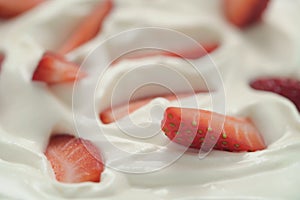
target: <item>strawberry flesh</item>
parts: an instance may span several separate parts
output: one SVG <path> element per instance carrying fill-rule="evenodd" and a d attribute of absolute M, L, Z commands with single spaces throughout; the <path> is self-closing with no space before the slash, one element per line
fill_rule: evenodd
<path fill-rule="evenodd" d="M 61 54 L 65 54 L 71 51 L 86 42 L 93 38 L 100 32 L 102 24 L 105 19 L 109 14 L 111 11 L 113 7 L 113 1 L 111 0 L 104 0 L 104 3 L 103 1 L 98 5 L 96 7 L 84 20 L 77 28 L 64 44 L 59 48 L 58 52 Z"/>
<path fill-rule="evenodd" d="M 44 53 L 44 54 L 39 62 L 37 67 L 34 72 L 32 79 L 34 81 L 39 81 L 44 82 L 48 84 L 55 84 L 62 83 L 73 82 L 77 79 L 79 79 L 83 78 L 86 74 L 80 71 L 79 70 L 79 65 L 76 64 L 72 62 L 66 60 L 63 56 L 50 52 L 49 52 Z"/>
<path fill-rule="evenodd" d="M 267 91 L 275 93 L 287 98 L 294 103 L 300 113 L 300 81 L 295 79 L 282 77 L 265 77 L 263 78 L 259 78 L 255 80 L 253 80 L 250 84 L 251 87 L 257 90 Z"/>
<path fill-rule="evenodd" d="M 253 151 L 262 150 L 266 148 L 263 140 L 259 132 L 249 119 L 231 117 L 222 115 L 208 111 L 195 109 L 183 108 L 170 107 L 166 109 L 162 123 L 162 129 L 169 139 L 179 144 L 193 148 L 200 149 L 208 133 L 211 133 L 208 139 L 213 141 L 217 139 L 217 142 L 213 149 L 234 152 Z M 217 134 L 219 138 L 215 138 Z M 224 124 L 222 129 L 223 122 Z"/>
<path fill-rule="evenodd" d="M 0 18 L 7 19 L 12 18 L 25 12 L 36 6 L 41 3 L 45 1 L 43 0 L 0 0 Z"/>
<path fill-rule="evenodd" d="M 225 14 L 227 18 L 230 22 L 238 27 L 243 28 L 251 25 L 256 22 L 258 22 L 261 18 L 269 3 L 269 0 L 224 0 L 224 8 Z"/>
<path fill-rule="evenodd" d="M 51 137 L 50 141 L 45 152 L 45 154 L 50 163 L 55 174 L 56 179 L 61 182 L 68 183 L 91 182 L 100 182 L 102 173 L 104 168 L 101 156 L 99 150 L 89 141 L 82 139 L 69 135 L 56 135 Z"/>

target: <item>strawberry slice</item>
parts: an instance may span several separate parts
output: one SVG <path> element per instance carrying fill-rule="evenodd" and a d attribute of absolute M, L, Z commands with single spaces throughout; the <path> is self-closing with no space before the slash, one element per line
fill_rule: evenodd
<path fill-rule="evenodd" d="M 0 0 L 0 18 L 2 18 L 6 19 L 14 17 L 27 11 L 41 3 L 45 1 L 43 0 Z"/>
<path fill-rule="evenodd" d="M 104 3 L 103 1 L 98 5 L 96 7 L 84 20 L 77 28 L 65 43 L 59 48 L 58 52 L 61 54 L 65 54 L 71 51 L 77 47 L 88 41 L 97 35 L 100 31 L 103 22 L 108 15 L 111 11 L 113 7 L 113 1 L 111 0 L 104 0 Z"/>
<path fill-rule="evenodd" d="M 0 72 L 2 68 L 2 64 L 4 61 L 5 57 L 4 53 L 1 53 L 0 51 Z"/>
<path fill-rule="evenodd" d="M 148 51 L 144 50 L 144 52 L 136 54 L 132 53 L 133 54 L 128 54 L 121 57 L 114 61 L 113 64 L 114 65 L 118 63 L 123 60 L 128 59 L 128 60 L 145 58 L 149 57 L 160 56 L 174 57 L 178 58 L 193 59 L 198 59 L 212 52 L 218 48 L 220 44 L 216 43 L 209 43 L 207 44 L 200 44 L 203 48 L 204 50 L 194 49 L 184 49 L 179 51 L 178 54 L 166 51 L 158 51 L 154 50 Z"/>
<path fill-rule="evenodd" d="M 101 176 L 104 169 L 100 153 L 96 147 L 89 141 L 72 136 L 68 135 L 57 135 L 52 137 L 51 137 L 50 141 L 45 152 L 46 157 L 50 162 L 54 172 L 57 180 L 61 182 L 70 183 L 89 182 L 100 182 Z"/>
<path fill-rule="evenodd" d="M 246 27 L 260 20 L 269 2 L 269 0 L 224 0 L 224 9 L 227 19 L 233 24 L 241 28 Z"/>
<path fill-rule="evenodd" d="M 224 125 L 220 136 L 214 148 L 220 150 L 235 152 L 248 151 L 253 151 L 262 150 L 266 148 L 263 140 L 259 132 L 249 119 L 231 117 L 222 115 L 208 111 L 195 109 L 181 108 L 170 107 L 166 109 L 162 123 L 162 129 L 169 139 L 179 144 L 193 148 L 200 149 L 208 132 L 212 132 L 211 136 L 220 134 L 216 131 L 219 127 L 220 131 L 223 121 Z M 208 138 L 213 140 L 216 138 Z"/>
<path fill-rule="evenodd" d="M 167 95 L 155 96 L 150 97 L 134 100 L 129 102 L 129 104 L 128 104 L 117 106 L 113 108 L 109 108 L 100 113 L 100 118 L 103 123 L 106 124 L 112 123 L 126 116 L 144 106 L 154 99 L 155 98 L 162 97 L 169 100 L 169 101 L 173 101 L 177 99 L 178 98 L 184 98 L 192 95 L 190 94 L 180 94 L 176 96 L 177 95 L 169 94 L 171 95 Z"/>
<path fill-rule="evenodd" d="M 267 91 L 272 92 L 278 94 L 287 98 L 295 104 L 299 112 L 300 112 L 300 81 L 295 79 L 282 77 L 265 77 L 263 78 L 259 78 L 255 80 L 253 80 L 250 84 L 251 87 L 257 90 Z"/>
<path fill-rule="evenodd" d="M 46 52 L 42 57 L 37 67 L 34 72 L 32 79 L 34 81 L 39 81 L 44 82 L 50 84 L 56 84 L 60 83 L 73 82 L 78 78 L 78 79 L 83 78 L 86 74 L 80 71 L 79 70 L 79 66 L 76 64 L 72 62 L 67 61 L 64 57 L 51 52 Z"/>

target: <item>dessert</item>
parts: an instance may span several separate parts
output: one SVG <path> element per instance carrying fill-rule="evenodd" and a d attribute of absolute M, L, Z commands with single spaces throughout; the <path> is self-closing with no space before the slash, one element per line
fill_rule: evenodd
<path fill-rule="evenodd" d="M 224 2 L 230 3 L 235 2 L 214 0 L 192 0 L 181 2 L 166 0 L 125 0 L 103 1 L 69 0 L 65 1 L 51 0 L 42 3 L 29 10 L 25 9 L 15 17 L 1 20 L 0 35 L 3 40 L 0 47 L 3 59 L 0 76 L 0 187 L 0 198 L 8 199 L 185 199 L 298 199 L 300 178 L 297 174 L 300 168 L 299 156 L 300 146 L 299 112 L 290 100 L 275 94 L 253 89 L 274 90 L 269 88 L 255 86 L 251 81 L 261 77 L 291 77 L 299 81 L 299 28 L 298 24 L 300 2 L 275 0 L 268 2 L 268 7 L 260 21 L 262 8 L 256 16 L 233 26 L 223 11 Z M 204 46 L 213 44 L 209 55 L 203 54 L 179 57 L 173 53 L 152 53 L 122 58 L 106 71 L 101 86 L 95 90 L 96 118 L 103 113 L 110 115 L 112 91 L 122 77 L 130 72 L 129 77 L 132 82 L 121 82 L 115 98 L 117 103 L 123 103 L 134 81 L 159 76 L 151 72 L 159 65 L 167 65 L 187 77 L 194 90 L 201 92 L 183 102 L 179 96 L 176 101 L 166 98 L 170 94 L 156 88 L 146 88 L 133 99 L 133 112 L 126 117 L 139 126 L 140 134 L 149 131 L 157 134 L 150 138 L 134 138 L 120 130 L 118 123 L 124 116 L 122 111 L 119 119 L 109 117 L 107 121 L 98 119 L 98 124 L 107 139 L 86 141 L 91 132 L 87 132 L 78 134 L 73 120 L 72 99 L 73 83 L 77 75 L 77 84 L 85 83 L 88 72 L 78 71 L 78 67 L 93 49 L 110 37 L 132 28 L 139 28 L 149 26 L 164 27 L 181 32 L 191 37 Z M 174 147 L 187 147 L 186 143 L 179 145 L 169 140 L 175 136 L 166 130 L 167 137 L 161 129 L 161 122 L 165 110 L 174 116 L 178 116 L 178 111 L 193 107 L 193 112 L 204 114 L 214 110 L 211 104 L 211 96 L 217 91 L 209 91 L 205 81 L 198 81 L 199 77 L 190 69 L 190 65 L 184 60 L 204 60 L 210 57 L 217 66 L 223 81 L 226 105 L 225 129 L 215 149 L 203 159 L 198 158 L 201 136 L 198 141 L 191 140 L 193 146 L 172 163 L 162 169 L 149 173 L 126 173 L 111 167 L 114 162 L 122 169 L 131 168 L 127 171 L 153 168 L 161 163 L 160 157 L 154 160 L 137 160 L 135 154 L 146 154 L 150 152 L 162 152 L 169 158 L 179 150 Z M 121 149 L 133 153 L 128 158 L 131 163 L 124 162 L 124 158 L 117 155 L 111 156 L 110 151 L 104 144 L 109 142 Z M 108 54 L 116 52 L 120 48 L 133 42 L 138 42 L 139 34 L 107 47 Z M 237 120 L 242 123 L 241 127 L 250 128 L 253 144 L 249 145 L 245 135 L 246 131 L 233 135 Z M 196 121 L 196 131 L 202 132 L 211 130 L 207 122 L 203 123 Z M 176 87 L 176 93 L 184 92 L 178 80 L 173 83 Z M 147 64 L 151 67 L 138 71 L 134 66 Z M 287 88 L 296 90 L 296 105 L 298 86 L 293 84 Z M 180 120 L 176 120 L 173 125 L 167 124 L 169 129 L 174 128 Z M 197 109 L 192 102 L 193 98 L 197 100 Z M 90 121 L 82 117 L 83 122 L 88 125 Z M 158 97 L 148 101 L 149 96 Z M 215 79 L 212 73 L 208 80 Z M 147 36 L 147 40 L 153 40 L 152 36 Z M 53 156 L 50 152 L 55 152 L 59 156 Z M 189 119 L 190 127 L 195 124 Z M 223 146 L 232 143 L 228 149 Z M 151 121 L 148 113 L 155 118 Z M 166 144 L 174 144 L 170 149 Z M 227 124 L 233 122 L 233 126 Z"/>

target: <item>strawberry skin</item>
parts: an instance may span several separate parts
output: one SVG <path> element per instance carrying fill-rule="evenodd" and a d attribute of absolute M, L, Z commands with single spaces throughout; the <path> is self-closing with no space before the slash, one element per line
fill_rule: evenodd
<path fill-rule="evenodd" d="M 59 54 L 65 54 L 71 51 L 96 36 L 100 31 L 103 22 L 108 15 L 111 11 L 113 7 L 113 1 L 111 0 L 103 0 L 105 1 L 101 1 L 99 5 L 97 5 L 95 9 L 89 14 L 68 39 L 58 50 Z"/>
<path fill-rule="evenodd" d="M 169 139 L 179 144 L 193 148 L 200 149 L 208 131 L 218 136 L 217 128 L 221 128 L 223 121 L 224 125 L 220 136 L 218 139 L 214 149 L 233 152 L 252 151 L 262 150 L 266 148 L 263 140 L 259 132 L 249 119 L 231 117 L 222 115 L 208 111 L 195 109 L 183 108 L 170 107 L 166 109 L 162 123 L 162 129 Z M 210 138 L 214 141 L 215 138 Z"/>
<path fill-rule="evenodd" d="M 6 19 L 14 17 L 22 13 L 27 11 L 41 3 L 45 1 L 43 0 L 0 0 L 0 18 L 2 18 Z"/>
<path fill-rule="evenodd" d="M 140 54 L 128 54 L 121 57 L 114 61 L 113 64 L 114 65 L 118 63 L 122 60 L 124 60 L 128 59 L 128 60 L 145 58 L 149 57 L 158 56 L 162 56 L 179 58 L 192 59 L 198 59 L 212 52 L 218 48 L 220 44 L 216 43 L 208 43 L 206 44 L 200 44 L 203 48 L 205 50 L 193 49 L 184 49 L 179 51 L 178 54 L 170 52 L 164 51 L 152 51 L 144 52 Z"/>
<path fill-rule="evenodd" d="M 287 98 L 295 104 L 299 112 L 300 112 L 300 81 L 295 79 L 282 77 L 265 77 L 263 78 L 259 78 L 255 80 L 253 80 L 250 84 L 251 87 L 257 90 L 267 91 L 272 92 L 278 94 Z"/>
<path fill-rule="evenodd" d="M 241 28 L 246 27 L 260 20 L 264 12 L 268 5 L 269 1 L 270 0 L 224 0 L 224 8 L 225 14 L 228 20 L 233 24 Z"/>
<path fill-rule="evenodd" d="M 57 180 L 61 182 L 68 183 L 91 182 L 100 182 L 102 171 L 103 173 L 104 168 L 99 150 L 89 141 L 82 139 L 69 135 L 57 135 L 52 137 L 51 137 L 50 141 L 45 152 L 45 154 L 51 165 L 55 174 Z"/>
<path fill-rule="evenodd" d="M 189 96 L 192 94 L 183 94 L 185 93 L 177 95 L 177 96 L 172 94 L 168 95 L 154 96 L 140 99 L 134 100 L 129 102 L 129 104 L 121 105 L 117 106 L 112 109 L 113 108 L 108 108 L 101 112 L 100 115 L 100 120 L 105 124 L 109 124 L 114 122 L 126 116 L 144 106 L 154 99 L 155 98 L 162 97 L 170 101 L 173 101 L 177 99 L 178 98 L 184 98 Z"/>
<path fill-rule="evenodd" d="M 38 64 L 38 65 L 33 74 L 32 80 L 35 81 L 39 81 L 44 82 L 48 84 L 56 84 L 61 83 L 74 82 L 78 77 L 78 79 L 83 78 L 86 74 L 80 71 L 79 70 L 79 66 L 73 62 L 67 61 L 64 57 L 51 52 L 46 52 L 42 57 Z M 78 75 L 76 74 L 79 73 Z"/>

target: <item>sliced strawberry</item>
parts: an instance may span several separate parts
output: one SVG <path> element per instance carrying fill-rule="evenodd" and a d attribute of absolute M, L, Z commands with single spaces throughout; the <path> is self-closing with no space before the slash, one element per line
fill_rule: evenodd
<path fill-rule="evenodd" d="M 181 58 L 190 59 L 198 59 L 212 52 L 218 48 L 220 44 L 216 43 L 210 43 L 208 44 L 200 44 L 203 48 L 205 50 L 193 49 L 183 49 L 178 52 L 178 53 L 179 54 L 166 51 L 153 50 L 145 51 L 144 49 L 144 52 L 136 54 L 134 53 L 125 55 L 119 58 L 113 62 L 113 65 L 116 64 L 122 60 L 124 60 L 129 59 L 129 60 L 133 59 L 137 59 L 150 57 L 157 56 L 164 56 Z"/>
<path fill-rule="evenodd" d="M 67 61 L 64 57 L 61 56 L 51 52 L 46 52 L 42 57 L 33 75 L 32 80 L 35 81 L 39 81 L 44 82 L 49 84 L 53 84 L 71 82 L 75 81 L 78 77 L 78 79 L 83 78 L 86 74 L 80 71 L 79 70 L 79 66 L 76 64 L 72 62 Z"/>
<path fill-rule="evenodd" d="M 299 112 L 300 112 L 300 81 L 295 79 L 290 78 L 278 77 L 266 77 L 264 78 L 259 78 L 255 80 L 250 83 L 250 86 L 255 89 L 260 90 L 272 92 L 278 94 L 287 98 L 295 104 Z"/>
<path fill-rule="evenodd" d="M 269 0 L 224 0 L 224 8 L 227 19 L 233 24 L 241 28 L 248 26 L 260 20 L 269 2 Z"/>
<path fill-rule="evenodd" d="M 22 13 L 27 11 L 41 3 L 45 1 L 43 0 L 0 0 L 0 18 L 11 18 L 16 16 Z"/>
<path fill-rule="evenodd" d="M 215 130 L 222 130 L 222 131 L 217 143 L 214 148 L 220 150 L 236 152 L 245 151 L 253 151 L 262 150 L 266 148 L 263 140 L 259 132 L 249 119 L 237 118 L 228 116 L 224 116 L 213 112 L 202 110 L 170 107 L 166 109 L 163 121 L 162 122 L 162 129 L 170 140 L 183 145 L 193 148 L 200 149 L 208 132 L 212 132 L 212 136 L 220 134 Z M 223 130 L 221 128 L 224 121 Z M 217 138 L 208 138 L 213 140 Z"/>
<path fill-rule="evenodd" d="M 219 44 L 217 43 L 212 43 L 208 44 L 200 44 L 203 48 L 205 50 L 193 49 L 183 49 L 183 50 L 178 52 L 179 54 L 174 53 L 170 52 L 163 52 L 165 53 L 161 55 L 163 55 L 173 57 L 182 57 L 188 59 L 198 59 L 208 54 L 209 53 L 213 52 L 215 50 L 219 47 Z M 180 55 L 181 54 L 183 55 Z"/>
<path fill-rule="evenodd" d="M 112 123 L 126 116 L 142 107 L 147 104 L 155 98 L 162 97 L 168 99 L 169 101 L 173 101 L 177 99 L 178 98 L 184 98 L 192 95 L 190 94 L 180 94 L 176 96 L 176 95 L 171 94 L 169 95 L 153 96 L 141 99 L 134 100 L 129 102 L 129 104 L 128 104 L 117 106 L 112 109 L 113 108 L 109 108 L 100 113 L 100 118 L 103 123 L 106 124 Z"/>
<path fill-rule="evenodd" d="M 101 176 L 102 171 L 103 172 L 104 168 L 99 150 L 89 141 L 72 136 L 68 135 L 56 135 L 51 138 L 46 150 L 45 154 L 47 158 L 50 162 L 54 172 L 57 180 L 61 182 L 69 183 L 88 182 L 100 182 Z"/>
<path fill-rule="evenodd" d="M 108 15 L 111 11 L 113 7 L 113 1 L 111 0 L 104 0 L 98 5 L 96 7 L 84 20 L 77 28 L 64 44 L 59 48 L 58 52 L 62 54 L 65 54 L 71 51 L 77 47 L 88 41 L 97 35 L 101 28 L 103 22 Z"/>
<path fill-rule="evenodd" d="M 5 58 L 5 57 L 4 53 L 1 53 L 0 51 L 0 72 L 2 68 L 2 64 Z"/>

